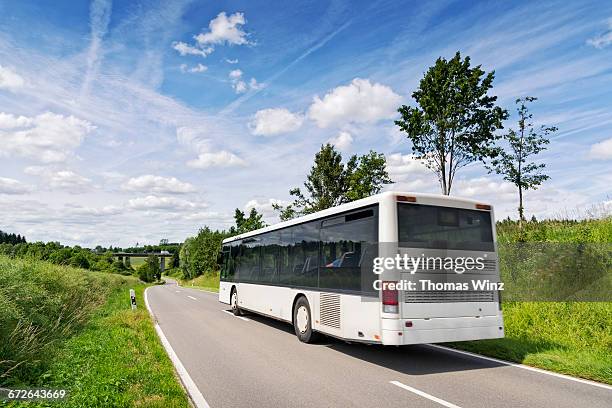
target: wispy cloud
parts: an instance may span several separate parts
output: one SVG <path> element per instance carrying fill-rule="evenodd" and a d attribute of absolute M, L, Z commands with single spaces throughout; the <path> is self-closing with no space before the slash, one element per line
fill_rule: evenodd
<path fill-rule="evenodd" d="M 599 49 L 602 49 L 612 44 L 612 18 L 609 18 L 607 21 L 608 30 L 607 30 L 601 34 L 591 38 L 587 40 L 587 44 Z"/>
<path fill-rule="evenodd" d="M 86 70 L 81 90 L 81 96 L 85 96 L 88 94 L 90 85 L 92 80 L 97 74 L 101 60 L 101 50 L 103 38 L 107 32 L 112 10 L 112 0 L 92 0 L 90 7 L 90 26 L 91 36 L 89 48 L 87 53 Z"/>
<path fill-rule="evenodd" d="M 336 36 L 350 25 L 351 21 L 349 20 L 343 24 L 331 33 L 318 41 L 304 51 L 295 59 L 273 75 L 265 80 L 264 83 L 271 85 L 272 84 L 289 70 L 313 53 L 324 46 Z M 254 89 L 253 91 L 237 99 L 221 110 L 220 114 L 226 115 L 232 112 L 258 93 L 262 89 Z"/>

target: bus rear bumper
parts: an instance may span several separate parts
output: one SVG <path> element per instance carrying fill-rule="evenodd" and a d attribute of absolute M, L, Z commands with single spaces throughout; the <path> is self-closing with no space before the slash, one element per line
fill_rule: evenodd
<path fill-rule="evenodd" d="M 387 345 L 403 345 L 463 341 L 500 338 L 504 338 L 503 318 L 499 316 L 486 316 L 482 317 L 441 318 L 423 319 L 383 319 L 382 344 Z"/>

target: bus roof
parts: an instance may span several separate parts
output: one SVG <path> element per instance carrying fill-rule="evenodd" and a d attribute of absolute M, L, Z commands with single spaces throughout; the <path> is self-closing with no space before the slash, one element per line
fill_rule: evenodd
<path fill-rule="evenodd" d="M 269 226 L 231 237 L 223 240 L 223 243 L 226 243 L 295 225 L 344 212 L 354 210 L 366 206 L 376 204 L 383 200 L 391 197 L 404 196 L 415 197 L 419 204 L 419 198 L 427 200 L 421 204 L 441 205 L 445 203 L 452 204 L 466 204 L 470 205 L 480 204 L 491 205 L 486 202 L 451 196 L 436 194 L 431 194 L 407 192 L 399 192 L 393 191 L 391 192 L 384 192 L 351 202 L 343 204 L 323 210 Z"/>

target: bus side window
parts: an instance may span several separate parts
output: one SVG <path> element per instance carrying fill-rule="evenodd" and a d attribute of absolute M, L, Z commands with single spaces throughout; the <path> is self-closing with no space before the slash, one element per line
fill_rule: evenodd
<path fill-rule="evenodd" d="M 372 272 L 370 266 L 363 263 L 371 257 L 370 253 L 373 244 L 377 243 L 377 214 L 372 208 L 365 211 L 361 211 L 344 216 L 330 219 L 323 221 L 320 235 L 321 243 L 321 264 L 319 272 L 319 288 L 324 289 L 339 289 L 357 291 L 362 291 L 362 269 Z"/>

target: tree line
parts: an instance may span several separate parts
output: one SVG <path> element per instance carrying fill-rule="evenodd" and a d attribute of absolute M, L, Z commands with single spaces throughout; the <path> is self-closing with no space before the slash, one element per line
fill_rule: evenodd
<path fill-rule="evenodd" d="M 8 233 L 1 230 L 0 231 L 0 244 L 5 243 L 9 244 L 13 244 L 26 243 L 26 239 L 25 237 L 18 234 L 12 233 Z"/>

